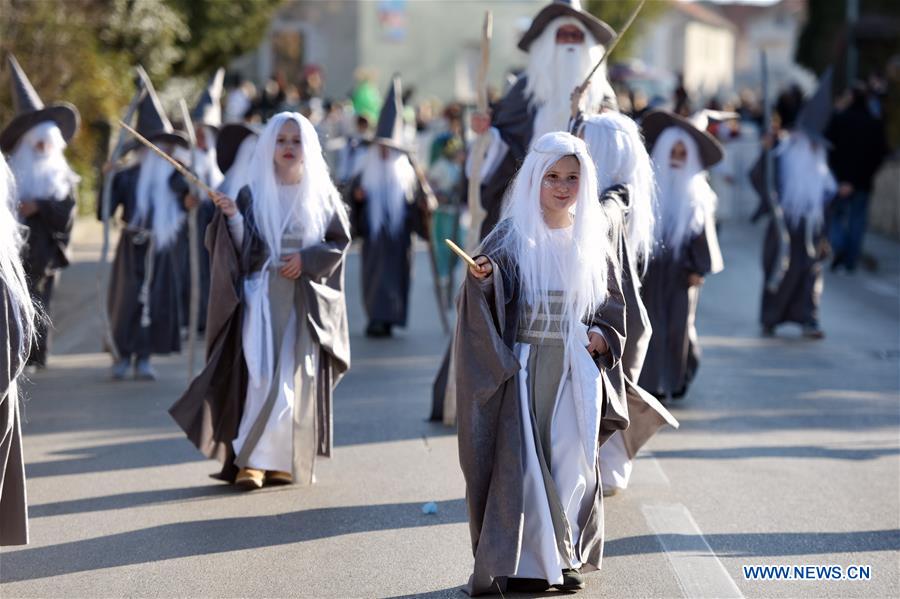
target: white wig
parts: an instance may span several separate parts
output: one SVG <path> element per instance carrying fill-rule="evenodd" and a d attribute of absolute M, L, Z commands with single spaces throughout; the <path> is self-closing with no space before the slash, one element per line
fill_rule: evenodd
<path fill-rule="evenodd" d="M 572 341 L 579 322 L 594 312 L 606 300 L 607 284 L 608 227 L 599 203 L 595 171 L 585 143 L 569 133 L 558 132 L 544 135 L 533 145 L 516 176 L 504 206 L 503 219 L 482 243 L 483 252 L 489 255 L 507 256 L 516 263 L 521 298 L 529 308 L 531 323 L 541 314 L 548 315 L 550 281 L 562 278 L 567 338 Z M 576 201 L 570 210 L 574 221 L 571 246 L 558 264 L 552 252 L 551 230 L 544 221 L 540 199 L 543 178 L 548 170 L 565 156 L 573 156 L 580 162 L 580 175 Z"/>
<path fill-rule="evenodd" d="M 67 198 L 80 178 L 70 167 L 64 155 L 66 143 L 58 126 L 53 121 L 44 121 L 29 129 L 22 137 L 11 154 L 9 165 L 16 179 L 17 199 L 21 201 L 36 200 L 62 200 Z M 41 141 L 44 145 L 44 150 L 38 153 L 37 146 Z"/>
<path fill-rule="evenodd" d="M 659 190 L 655 234 L 657 251 L 664 247 L 671 249 L 677 258 L 693 237 L 701 233 L 708 219 L 714 218 L 716 197 L 708 182 L 700 160 L 699 149 L 693 138 L 680 127 L 668 127 L 661 132 L 654 145 L 651 154 Z M 679 141 L 685 146 L 687 155 L 685 163 L 679 168 L 672 168 L 670 161 L 671 151 Z"/>
<path fill-rule="evenodd" d="M 576 86 L 580 85 L 603 54 L 604 49 L 580 21 L 571 17 L 560 17 L 552 21 L 532 43 L 529 50 L 526 70 L 527 80 L 525 92 L 531 107 L 537 110 L 532 141 L 536 140 L 545 133 L 555 131 L 566 131 L 571 114 L 570 97 Z M 605 97 L 615 97 L 607 78 L 605 62 L 593 76 L 582 100 L 581 109 L 588 113 L 597 111 Z M 556 44 L 556 30 L 565 25 L 575 26 L 584 33 L 584 42 L 580 44 Z"/>
<path fill-rule="evenodd" d="M 837 190 L 837 184 L 828 166 L 825 148 L 820 144 L 813 144 L 807 135 L 799 131 L 792 131 L 787 140 L 776 149 L 780 170 L 780 192 L 779 199 L 787 221 L 791 226 L 797 227 L 805 217 L 813 227 L 821 226 L 824 221 L 824 206 L 831 198 Z"/>
<path fill-rule="evenodd" d="M 281 238 L 288 225 L 295 222 L 302 225 L 304 246 L 322 241 L 329 220 L 342 205 L 331 178 L 316 131 L 308 119 L 296 112 L 281 112 L 270 119 L 260 136 L 251 160 L 249 185 L 252 195 L 252 210 L 257 230 L 268 248 L 270 257 L 276 261 L 281 255 Z M 289 212 L 284 214 L 279 183 L 276 178 L 274 157 L 277 138 L 281 128 L 289 121 L 294 121 L 299 126 L 302 150 L 303 172 L 295 197 L 285 199 Z M 290 189 L 289 185 L 281 188 Z"/>
<path fill-rule="evenodd" d="M 407 205 L 411 199 L 417 179 L 412 165 L 408 157 L 404 153 L 392 148 L 387 148 L 387 159 L 381 159 L 381 147 L 373 143 L 368 149 L 361 165 L 361 185 L 366 194 L 366 212 L 370 233 L 374 238 L 385 225 L 391 234 L 397 236 L 403 229 L 406 216 Z"/>
<path fill-rule="evenodd" d="M 256 134 L 246 135 L 240 144 L 231 165 L 226 173 L 220 187 L 220 191 L 231 198 L 236 198 L 240 190 L 249 183 L 250 175 L 250 165 L 253 154 L 258 138 Z"/>
<path fill-rule="evenodd" d="M 631 252 L 646 267 L 654 242 L 654 229 L 657 193 L 653 169 L 639 129 L 634 121 L 621 113 L 607 112 L 602 114 L 588 116 L 584 121 L 581 134 L 587 145 L 597 169 L 598 186 L 601 191 L 618 184 L 628 185 L 630 194 L 630 208 L 626 217 L 627 229 L 626 241 Z"/>
<path fill-rule="evenodd" d="M 20 255 L 23 240 L 21 232 L 21 226 L 15 216 L 15 180 L 1 153 L 0 155 L 0 277 L 8 295 L 8 300 L 13 311 L 14 323 L 9 323 L 19 328 L 18 346 L 9 348 L 11 354 L 17 355 L 20 368 L 24 368 L 35 331 L 36 310 L 28 290 Z M 19 372 L 9 372 L 12 377 L 18 376 Z M 9 343 L 11 339 L 5 339 L 2 343 Z M 15 394 L 15 386 L 10 388 Z M 18 397 L 12 397 L 14 402 Z"/>

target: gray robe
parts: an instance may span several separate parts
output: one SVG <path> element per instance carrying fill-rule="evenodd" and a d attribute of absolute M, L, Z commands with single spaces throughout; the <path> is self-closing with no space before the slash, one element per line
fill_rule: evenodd
<path fill-rule="evenodd" d="M 719 249 L 713 219 L 707 219 L 705 229 L 688 241 L 677 258 L 672 248 L 660 248 L 652 257 L 642 282 L 641 295 L 652 325 L 653 333 L 649 343 L 643 368 L 638 382 L 641 387 L 657 397 L 682 396 L 699 368 L 700 351 L 695 324 L 700 287 L 688 287 L 688 275 L 692 273 L 703 275 L 721 270 L 721 254 Z"/>
<path fill-rule="evenodd" d="M 0 282 L 0 328 L 2 328 L 0 364 L 0 545 L 19 545 L 28 543 L 28 527 L 24 461 L 22 446 L 21 421 L 18 394 L 10 392 L 23 367 L 16 349 L 21 341 L 21 330 L 5 285 Z"/>
<path fill-rule="evenodd" d="M 142 304 L 139 295 L 148 271 L 148 253 L 151 237 L 149 230 L 126 225 L 121 234 L 114 258 L 108 292 L 109 321 L 117 348 L 122 358 L 134 356 L 143 358 L 155 354 L 163 355 L 180 351 L 180 288 L 177 265 L 177 243 L 163 249 L 154 248 L 152 258 L 152 276 L 149 296 L 150 308 L 150 326 L 141 325 Z M 122 205 L 122 221 L 131 224 L 137 202 L 136 193 L 140 163 L 117 173 L 113 178 L 110 213 L 114 213 L 117 206 Z M 180 174 L 174 173 L 168 182 L 180 200 L 188 190 Z M 147 222 L 152 222 L 152 214 L 147 214 Z"/>
<path fill-rule="evenodd" d="M 609 268 L 621 268 L 622 289 L 626 308 L 626 338 L 622 356 L 622 384 L 627 399 L 629 426 L 621 434 L 628 456 L 633 458 L 644 444 L 665 424 L 678 428 L 678 422 L 657 400 L 638 385 L 640 375 L 653 331 L 648 314 L 640 295 L 641 284 L 635 261 L 630 252 L 626 237 L 627 233 L 626 217 L 630 209 L 630 194 L 625 186 L 615 186 L 603 192 L 599 199 L 610 228 L 610 244 L 617 258 L 616 262 L 610 261 Z"/>
<path fill-rule="evenodd" d="M 22 262 L 32 300 L 40 307 L 44 314 L 49 316 L 49 308 L 58 271 L 69 265 L 67 250 L 74 221 L 76 208 L 76 202 L 73 190 L 66 198 L 57 200 L 52 198 L 37 200 L 38 211 L 23 222 L 28 229 L 26 243 L 22 253 Z M 45 366 L 49 350 L 49 317 L 36 321 L 36 338 L 28 362 Z"/>
<path fill-rule="evenodd" d="M 404 226 L 396 236 L 383 227 L 378 233 L 369 230 L 365 200 L 358 202 L 353 200 L 354 191 L 362 188 L 359 175 L 348 188 L 348 202 L 353 208 L 353 222 L 355 234 L 363 238 L 361 275 L 364 307 L 369 321 L 376 321 L 391 325 L 406 326 L 413 255 L 411 234 L 417 233 L 423 238 L 427 238 L 420 209 L 424 196 L 421 186 L 417 185 L 411 202 L 407 202 Z"/>
<path fill-rule="evenodd" d="M 253 223 L 250 189 L 245 186 L 238 195 L 237 204 L 245 219 L 244 238 L 241 249 L 234 247 L 225 216 L 218 210 L 207 230 L 206 244 L 211 256 L 211 298 L 207 318 L 207 363 L 169 413 L 204 456 L 222 461 L 224 470 L 217 477 L 232 483 L 237 473 L 231 441 L 237 437 L 247 390 L 247 370 L 242 347 L 242 313 L 243 277 L 260 270 L 267 257 L 267 250 Z M 350 365 L 350 347 L 344 291 L 344 259 L 350 243 L 349 224 L 343 211 L 337 211 L 327 226 L 323 242 L 301 250 L 303 272 L 297 281 L 306 309 L 306 325 L 322 351 L 319 361 L 315 430 L 318 455 L 331 457 L 333 439 L 332 392 Z"/>
<path fill-rule="evenodd" d="M 509 257 L 491 256 L 494 271 L 491 284 L 486 285 L 467 274 L 458 302 L 458 318 L 454 345 L 458 407 L 458 440 L 460 464 L 465 478 L 470 533 L 475 564 L 466 590 L 472 595 L 506 590 L 507 578 L 517 571 L 521 550 L 523 526 L 523 470 L 522 427 L 517 378 L 519 363 L 513 350 L 519 326 L 520 303 L 514 263 Z M 611 349 L 599 366 L 605 374 L 620 368 L 625 332 L 625 308 L 617 273 L 611 271 L 608 300 L 587 324 L 600 327 Z M 602 494 L 598 483 L 594 497 L 594 506 L 581 526 L 580 551 L 585 570 L 598 569 L 602 560 L 603 540 Z M 625 399 L 609 393 L 605 396 L 599 437 L 601 445 L 613 433 L 629 426 Z M 607 379 L 604 389 L 612 388 Z"/>
<path fill-rule="evenodd" d="M 762 261 L 764 271 L 764 285 L 761 304 L 760 320 L 763 327 L 773 327 L 784 323 L 817 326 L 819 305 L 824 283 L 822 262 L 826 257 L 828 222 L 829 211 L 825 211 L 826 221 L 818 228 L 807 227 L 806 219 L 802 219 L 796 226 L 787 225 L 790 239 L 789 256 L 789 265 L 776 291 L 766 288 L 765 282 L 769 281 L 777 267 L 779 238 L 778 227 L 767 202 L 765 186 L 766 156 L 765 150 L 750 173 L 751 181 L 760 199 L 759 216 L 770 216 L 763 244 Z M 780 180 L 780 171 L 775 160 L 776 181 Z"/>

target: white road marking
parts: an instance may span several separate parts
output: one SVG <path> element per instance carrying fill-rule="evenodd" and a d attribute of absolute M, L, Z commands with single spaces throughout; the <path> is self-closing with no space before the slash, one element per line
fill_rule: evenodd
<path fill-rule="evenodd" d="M 642 504 L 641 510 L 649 526 L 657 536 L 663 548 L 685 596 L 694 599 L 742 599 L 743 596 L 736 584 L 709 545 L 687 508 L 681 504 Z"/>
<path fill-rule="evenodd" d="M 651 452 L 643 452 L 639 454 L 634 462 L 634 469 L 629 486 L 648 487 L 648 486 L 661 487 L 670 487 L 670 481 L 658 462 Z"/>

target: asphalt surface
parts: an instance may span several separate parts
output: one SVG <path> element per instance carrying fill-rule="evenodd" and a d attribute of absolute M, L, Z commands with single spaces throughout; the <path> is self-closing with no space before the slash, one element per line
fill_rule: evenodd
<path fill-rule="evenodd" d="M 359 291 L 358 255 L 350 256 L 348 278 L 353 366 L 335 396 L 335 458 L 318 462 L 318 484 L 312 487 L 279 487 L 244 494 L 209 478 L 217 465 L 200 457 L 165 413 L 186 385 L 184 357 L 157 360 L 160 379 L 153 383 L 108 381 L 108 358 L 100 352 L 96 294 L 98 227 L 79 221 L 74 264 L 65 274 L 53 309 L 57 330 L 50 368 L 31 377 L 24 427 L 32 544 L 0 551 L 1 597 L 390 597 L 461 597 L 472 562 L 454 430 L 428 422 L 431 382 L 447 341 L 436 318 L 425 254 L 418 252 L 409 327 L 389 340 L 366 340 Z M 828 275 L 821 312 L 827 339 L 809 342 L 789 327 L 774 339 L 761 338 L 756 324 L 762 276 L 758 262 L 762 230 L 741 225 L 722 228 L 726 272 L 709 278 L 702 293 L 698 323 L 704 353 L 698 378 L 687 397 L 671 407 L 683 426 L 658 434 L 638 460 L 630 489 L 605 501 L 607 536 L 603 570 L 589 575 L 585 597 L 898 597 L 900 587 L 900 245 L 870 236 L 867 247 L 882 260 L 878 274 Z M 748 580 L 741 568 L 756 565 L 870 566 L 870 580 Z M 434 501 L 437 514 L 423 514 L 422 505 Z"/>

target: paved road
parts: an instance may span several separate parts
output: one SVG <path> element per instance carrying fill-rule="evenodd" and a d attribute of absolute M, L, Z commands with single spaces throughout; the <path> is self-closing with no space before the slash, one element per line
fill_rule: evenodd
<path fill-rule="evenodd" d="M 80 222 L 75 265 L 66 273 L 55 309 L 58 336 L 50 368 L 34 376 L 26 411 L 25 439 L 32 523 L 32 545 L 0 553 L 0 596 L 7 597 L 167 597 L 171 596 L 458 597 L 472 565 L 454 432 L 427 422 L 431 381 L 445 343 L 434 314 L 424 253 L 418 255 L 410 327 L 388 341 L 366 340 L 357 289 L 359 259 L 352 255 L 348 273 L 354 368 L 338 389 L 335 401 L 336 458 L 319 463 L 319 485 L 239 493 L 208 478 L 216 464 L 200 459 L 165 413 L 184 386 L 184 359 L 176 357 L 160 361 L 158 383 L 107 382 L 107 358 L 99 352 L 95 291 L 97 230 Z M 828 339 L 809 343 L 790 330 L 778 339 L 760 339 L 755 321 L 761 278 L 758 266 L 759 230 L 737 225 L 722 230 L 727 271 L 709 279 L 701 299 L 699 326 L 704 355 L 699 377 L 689 396 L 673 408 L 683 427 L 658 435 L 638 461 L 631 489 L 605 503 L 608 534 L 603 572 L 590 575 L 585 597 L 900 597 L 900 393 L 898 306 L 900 301 L 900 246 L 872 238 L 869 247 L 884 259 L 879 275 L 829 276 L 821 315 Z M 742 565 L 870 565 L 870 581 L 752 581 L 744 578 Z M 426 516 L 420 509 L 427 501 L 437 501 L 438 513 Z"/>

